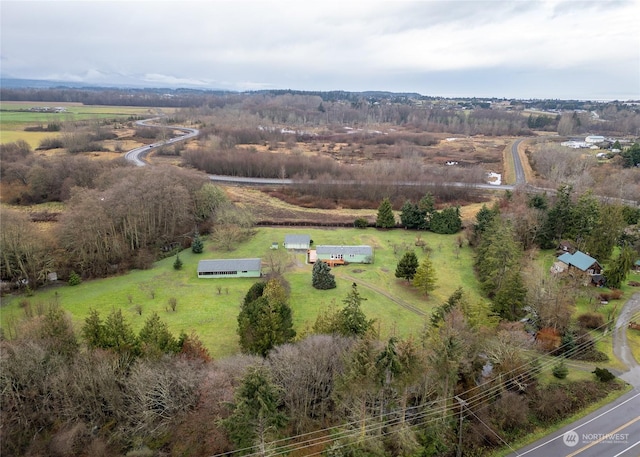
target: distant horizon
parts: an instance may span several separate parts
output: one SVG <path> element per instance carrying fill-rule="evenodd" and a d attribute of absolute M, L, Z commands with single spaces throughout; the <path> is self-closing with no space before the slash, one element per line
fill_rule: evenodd
<path fill-rule="evenodd" d="M 1 87 L 9 89 L 56 89 L 60 88 L 79 89 L 109 89 L 158 90 L 185 90 L 207 92 L 225 92 L 243 94 L 255 92 L 288 91 L 306 93 L 328 93 L 332 92 L 361 93 L 387 93 L 397 95 L 417 95 L 421 97 L 452 99 L 475 99 L 532 101 L 537 100 L 551 100 L 606 103 L 617 102 L 627 103 L 632 102 L 640 102 L 640 98 L 618 99 L 559 98 L 555 97 L 505 97 L 474 95 L 456 95 L 424 94 L 417 91 L 400 91 L 373 89 L 356 90 L 336 89 L 318 90 L 314 89 L 270 88 L 242 90 L 213 87 L 169 85 L 159 86 L 148 85 L 141 83 L 128 83 L 124 84 L 106 81 L 100 84 L 75 81 L 55 80 L 31 78 L 22 78 L 0 75 L 0 80 L 4 82 L 9 81 L 15 81 L 19 83 Z"/>

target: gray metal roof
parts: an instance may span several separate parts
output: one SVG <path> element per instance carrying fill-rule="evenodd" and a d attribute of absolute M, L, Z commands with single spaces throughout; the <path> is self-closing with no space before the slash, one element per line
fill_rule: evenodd
<path fill-rule="evenodd" d="M 200 260 L 198 264 L 198 273 L 209 271 L 259 271 L 261 268 L 261 258 L 249 258 L 247 259 L 224 259 Z"/>
<path fill-rule="evenodd" d="M 316 251 L 318 255 L 325 254 L 339 254 L 346 255 L 350 254 L 357 255 L 371 256 L 373 253 L 371 246 L 365 245 L 350 246 L 332 245 L 316 245 Z"/>
<path fill-rule="evenodd" d="M 285 244 L 307 244 L 307 246 L 310 242 L 310 235 L 300 234 L 287 234 L 289 235 L 285 235 Z"/>

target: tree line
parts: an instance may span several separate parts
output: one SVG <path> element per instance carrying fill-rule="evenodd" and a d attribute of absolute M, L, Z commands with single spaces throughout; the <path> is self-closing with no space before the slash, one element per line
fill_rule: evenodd
<path fill-rule="evenodd" d="M 505 323 L 498 326 L 484 303 L 471 303 L 460 288 L 446 302 L 436 307 L 420 334 L 408 339 L 393 337 L 383 341 L 375 334 L 375 321 L 368 319 L 363 311 L 364 301 L 354 283 L 339 308 L 329 307 L 321 312 L 313 324 L 296 335 L 292 330 L 286 285 L 280 278 L 254 284 L 247 292 L 238 317 L 238 332 L 244 354 L 212 362 L 195 334 L 174 337 L 157 314 L 151 315 L 136 335 L 118 309 L 104 317 L 92 310 L 77 333 L 58 303 L 51 303 L 41 314 L 25 321 L 11 341 L 2 340 L 0 380 L 2 396 L 0 421 L 3 428 L 2 452 L 12 455 L 124 455 L 132 452 L 152 454 L 160 452 L 193 456 L 232 453 L 265 455 L 279 451 L 323 451 L 327 455 L 400 456 L 410 454 L 452 456 L 459 452 L 458 433 L 464 436 L 460 452 L 485 455 L 501 445 L 494 432 L 509 442 L 532 430 L 533 423 L 552 424 L 620 386 L 614 382 L 584 381 L 545 385 L 536 382 L 541 371 L 552 367 L 531 357 L 533 344 L 521 326 Z M 469 414 L 459 429 L 456 395 L 467 401 Z M 566 345 L 569 355 L 585 352 L 581 344 Z"/>
<path fill-rule="evenodd" d="M 357 93 L 342 91 L 316 92 L 294 91 L 262 91 L 252 92 L 204 91 L 181 89 L 134 89 L 12 88 L 2 87 L 0 91 L 0 99 L 5 100 L 53 102 L 78 102 L 89 105 L 146 106 L 190 109 L 205 107 L 210 109 L 247 110 L 258 114 L 263 120 L 279 124 L 316 125 L 342 125 L 386 123 L 398 125 L 412 125 L 431 132 L 446 132 L 458 134 L 511 135 L 530 135 L 530 128 L 546 128 L 533 120 L 529 122 L 517 109 L 513 111 L 489 109 L 490 104 L 476 99 L 462 100 L 436 99 L 415 94 L 397 94 L 381 92 Z M 617 102 L 610 103 L 554 100 L 512 101 L 511 108 L 528 107 L 568 111 L 561 116 L 566 119 L 553 120 L 562 135 L 597 131 L 621 134 L 636 134 L 640 125 L 640 114 L 636 108 Z M 598 118 L 591 117 L 591 112 L 600 113 Z M 574 116 L 581 117 L 578 125 Z M 172 97 L 165 96 L 168 91 Z"/>
<path fill-rule="evenodd" d="M 86 182 L 71 181 L 66 211 L 58 217 L 58 222 L 52 231 L 42 232 L 31 222 L 27 213 L 2 207 L 3 230 L 0 239 L 2 280 L 10 284 L 33 289 L 45 283 L 49 272 L 57 272 L 60 279 L 66 279 L 73 270 L 83 277 L 102 277 L 133 268 L 147 268 L 162 255 L 178 247 L 188 246 L 198 233 L 210 233 L 223 249 L 228 249 L 249 235 L 253 222 L 250 216 L 230 203 L 222 190 L 210 183 L 206 176 L 195 171 L 169 167 L 112 167 L 78 158 L 59 163 L 67 164 L 78 163 L 78 170 L 87 174 L 73 174 L 69 176 L 87 176 Z M 61 179 L 51 175 L 50 168 L 39 175 L 44 179 Z M 39 168 L 31 167 L 31 176 Z"/>

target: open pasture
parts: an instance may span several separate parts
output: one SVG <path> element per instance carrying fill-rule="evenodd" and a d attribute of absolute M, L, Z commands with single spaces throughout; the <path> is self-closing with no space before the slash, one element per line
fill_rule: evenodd
<path fill-rule="evenodd" d="M 176 336 L 182 331 L 196 332 L 215 358 L 237 353 L 237 317 L 242 299 L 255 280 L 251 278 L 197 279 L 197 262 L 202 259 L 262 257 L 264 270 L 272 241 L 282 243 L 286 233 L 308 233 L 315 244 L 370 244 L 374 249 L 374 263 L 368 265 L 352 264 L 332 269 L 338 285 L 336 289 L 322 291 L 311 288 L 311 265 L 305 263 L 306 254 L 301 252 L 290 254 L 290 266 L 285 275 L 291 287 L 290 303 L 293 310 L 295 330 L 301 335 L 313 324 L 319 311 L 328 307 L 340 308 L 354 280 L 364 298 L 363 309 L 368 317 L 376 319 L 376 326 L 382 338 L 394 335 L 405 337 L 419 334 L 434 307 L 442 303 L 461 285 L 473 303 L 481 300 L 473 273 L 471 248 L 463 247 L 458 253 L 454 248 L 456 235 L 419 234 L 431 249 L 431 257 L 437 270 L 437 289 L 427 298 L 394 276 L 397 262 L 406 249 L 414 249 L 420 260 L 425 254 L 415 243 L 418 232 L 402 230 L 350 229 L 260 228 L 252 239 L 231 252 L 216 251 L 210 243 L 205 241 L 205 253 L 197 255 L 186 249 L 179 254 L 185 266 L 177 272 L 173 267 L 175 256 L 157 262 L 152 269 L 141 271 L 137 270 L 121 276 L 84 282 L 74 287 L 64 285 L 37 291 L 32 297 L 3 297 L 2 326 L 6 336 L 12 337 L 17 322 L 25 313 L 25 301 L 35 313 L 55 300 L 71 315 L 78 331 L 90 309 L 98 309 L 104 319 L 113 309 L 120 308 L 135 330 L 139 330 L 153 311 L 157 311 Z M 421 316 L 403 306 L 407 303 L 425 313 Z M 171 297 L 177 300 L 176 312 L 171 311 L 169 304 Z"/>
<path fill-rule="evenodd" d="M 114 106 L 98 106 L 59 102 L 52 103 L 38 102 L 3 102 L 0 106 L 0 143 L 6 143 L 23 140 L 30 144 L 31 148 L 36 148 L 44 138 L 57 136 L 61 132 L 40 132 L 24 131 L 26 127 L 46 126 L 51 123 L 63 124 L 69 122 L 87 121 L 101 119 L 126 119 L 131 116 L 151 116 L 157 114 L 158 110 L 154 108 L 142 107 Z M 32 109 L 42 109 L 46 107 L 53 108 L 59 107 L 65 110 L 58 112 L 32 111 Z"/>

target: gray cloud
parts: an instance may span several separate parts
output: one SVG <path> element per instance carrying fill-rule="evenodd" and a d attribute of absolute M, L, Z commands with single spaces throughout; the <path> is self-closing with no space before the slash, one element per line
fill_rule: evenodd
<path fill-rule="evenodd" d="M 51 78 L 80 82 L 227 88 L 232 89 L 269 88 L 413 91 L 428 95 L 575 98 L 640 98 L 638 41 L 640 36 L 634 20 L 640 16 L 640 3 L 629 1 L 585 1 L 559 0 L 405 1 L 345 0 L 340 2 L 242 1 L 19 1 L 2 1 L 1 30 L 2 76 L 42 79 Z"/>

